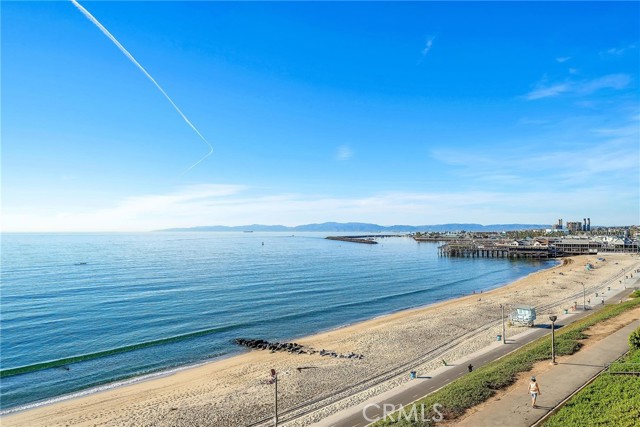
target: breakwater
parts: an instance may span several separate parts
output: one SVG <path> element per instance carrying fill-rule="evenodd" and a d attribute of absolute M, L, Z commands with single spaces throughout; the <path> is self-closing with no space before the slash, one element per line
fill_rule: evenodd
<path fill-rule="evenodd" d="M 358 359 L 363 359 L 364 355 L 352 352 L 346 353 L 339 353 L 335 351 L 323 349 L 319 350 L 293 342 L 286 342 L 282 343 L 276 342 L 271 342 L 260 339 L 250 339 L 238 338 L 234 340 L 235 344 L 257 350 L 267 350 L 272 353 L 279 352 L 286 352 L 294 354 L 310 354 L 308 355 L 318 354 L 321 356 L 325 356 L 337 358 Z"/>
<path fill-rule="evenodd" d="M 386 238 L 401 237 L 405 237 L 405 235 L 391 234 L 381 235 L 383 234 L 377 234 L 373 235 L 367 235 L 345 236 L 329 236 L 325 239 L 332 240 L 350 242 L 356 243 L 371 244 L 375 244 L 379 243 L 374 239 Z"/>
<path fill-rule="evenodd" d="M 377 244 L 378 242 L 369 237 L 361 236 L 329 236 L 325 239 L 331 240 L 349 242 L 355 243 L 370 244 Z"/>

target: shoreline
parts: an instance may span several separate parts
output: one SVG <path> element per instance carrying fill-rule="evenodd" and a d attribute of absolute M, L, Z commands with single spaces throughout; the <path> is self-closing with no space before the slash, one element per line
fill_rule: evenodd
<path fill-rule="evenodd" d="M 155 371 L 103 383 L 84 389 L 21 405 L 15 406 L 0 410 L 0 417 L 24 412 L 72 400 L 107 392 L 113 390 L 173 375 L 185 370 L 194 369 L 207 365 L 225 361 L 230 358 L 239 357 L 256 350 L 238 347 L 238 349 L 215 357 L 183 365 L 166 368 Z M 506 287 L 526 278 L 562 265 L 562 259 L 555 259 L 554 265 L 550 265 L 537 271 L 528 274 L 510 282 L 499 283 L 485 288 L 479 288 L 477 294 L 463 294 L 427 303 L 404 307 L 370 317 L 358 319 L 351 322 L 320 330 L 311 334 L 294 336 L 282 339 L 282 342 L 304 341 L 345 329 L 346 328 L 359 326 L 369 322 L 397 315 L 402 316 L 417 310 L 427 309 L 468 297 L 479 295 L 481 291 L 488 292 Z M 544 263 L 553 263 L 553 259 L 533 261 Z M 530 260 L 520 260 L 525 262 Z"/>
<path fill-rule="evenodd" d="M 177 366 L 148 373 L 101 384 L 82 390 L 56 396 L 46 399 L 0 410 L 0 417 L 16 414 L 72 400 L 107 392 L 112 390 L 162 378 L 177 374 L 185 370 L 196 369 L 200 367 L 224 361 L 230 358 L 238 357 L 256 350 L 253 350 L 239 347 L 237 351 L 232 351 L 226 354 L 203 360 L 185 365 Z M 312 334 L 290 337 L 282 341 L 287 342 L 311 340 L 315 337 L 352 327 L 361 325 L 368 322 L 396 315 L 402 315 L 417 310 L 421 310 L 439 306 L 441 304 L 452 302 L 468 297 L 472 297 L 481 294 L 464 294 L 428 303 L 398 309 L 371 317 L 358 320 L 326 329 L 317 331 Z M 556 259 L 555 264 L 528 274 L 511 282 L 501 283 L 494 286 L 478 289 L 480 291 L 488 292 L 506 287 L 526 278 L 562 265 L 562 259 Z M 554 260 L 541 260 L 540 262 L 550 263 Z"/>
<path fill-rule="evenodd" d="M 52 402 L 42 402 L 28 408 L 20 407 L 10 408 L 2 414 L 3 425 L 52 425 L 48 422 L 40 424 L 43 420 L 73 425 L 73 413 L 82 414 L 84 405 L 101 408 L 91 415 L 86 413 L 79 417 L 88 421 L 75 424 L 86 425 L 116 421 L 105 415 L 114 411 L 108 410 L 110 400 L 117 399 L 120 410 L 119 421 L 127 426 L 132 417 L 126 415 L 130 397 L 146 406 L 146 413 L 162 425 L 177 425 L 163 417 L 157 418 L 159 410 L 171 405 L 174 399 L 165 397 L 161 409 L 143 402 L 157 401 L 157 393 L 175 395 L 168 388 L 180 388 L 179 396 L 196 405 L 202 401 L 200 396 L 188 392 L 195 384 L 208 395 L 214 407 L 244 407 L 258 404 L 250 397 L 244 400 L 236 396 L 242 389 L 245 395 L 263 397 L 265 385 L 260 383 L 269 378 L 267 366 L 272 366 L 292 380 L 298 363 L 313 363 L 320 364 L 309 371 L 322 370 L 331 371 L 331 377 L 345 373 L 351 375 L 363 369 L 386 366 L 384 362 L 368 361 L 386 355 L 380 352 L 380 348 L 398 346 L 398 342 L 384 342 L 391 336 L 401 336 L 411 341 L 412 336 L 402 335 L 402 330 L 412 327 L 414 318 L 420 318 L 423 324 L 430 325 L 430 316 L 441 323 L 443 316 L 438 312 L 448 311 L 458 312 L 457 307 L 465 305 L 471 307 L 486 304 L 482 299 L 490 300 L 505 294 L 522 292 L 527 283 L 551 277 L 559 269 L 570 271 L 574 274 L 554 277 L 568 282 L 587 273 L 581 271 L 581 261 L 594 260 L 598 255 L 566 258 L 581 260 L 575 263 L 560 260 L 556 264 L 523 277 L 515 281 L 494 287 L 481 294 L 468 294 L 428 304 L 399 310 L 295 339 L 302 344 L 314 347 L 333 345 L 329 349 L 345 352 L 369 347 L 367 351 L 358 351 L 367 355 L 363 363 L 324 359 L 318 356 L 273 354 L 263 351 L 240 351 L 201 362 L 126 380 L 108 384 L 69 395 L 56 397 Z M 622 260 L 627 268 L 638 263 L 638 258 L 624 254 L 606 258 Z M 332 378 L 319 378 L 305 373 L 304 377 L 313 377 L 314 383 L 322 388 L 331 388 Z M 224 373 L 214 385 L 204 386 L 200 378 Z M 620 274 L 613 262 L 607 263 L 610 271 L 601 280 Z M 450 340 L 454 332 L 435 337 L 433 331 L 427 331 L 425 336 Z M 224 420 L 215 418 L 222 425 L 232 425 L 236 418 Z M 299 388 L 303 384 L 308 385 L 306 379 L 295 381 Z M 465 321 L 455 327 L 461 331 L 465 330 Z M 261 407 L 259 412 L 268 412 L 268 407 Z M 401 342 L 400 351 L 405 350 L 406 344 Z M 254 413 L 253 420 L 263 417 Z M 170 407 L 169 413 L 179 411 Z M 210 421 L 212 413 L 204 418 Z M 418 340 L 420 348 L 425 343 Z M 284 405 L 284 409 L 296 405 Z M 50 416 L 55 416 L 58 421 L 54 421 Z M 89 424 L 87 417 L 94 420 Z M 471 342 L 476 338 L 463 341 Z M 601 270 L 605 265 L 593 271 Z"/>

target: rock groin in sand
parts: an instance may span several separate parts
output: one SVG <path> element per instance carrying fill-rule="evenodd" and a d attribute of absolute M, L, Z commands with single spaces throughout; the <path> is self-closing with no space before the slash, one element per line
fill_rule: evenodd
<path fill-rule="evenodd" d="M 587 297 L 595 301 L 595 294 L 619 292 L 623 287 L 625 274 L 640 267 L 638 255 L 607 254 L 604 262 L 597 255 L 573 257 L 553 268 L 539 272 L 500 288 L 420 308 L 403 311 L 323 333 L 280 344 L 280 351 L 269 350 L 275 343 L 262 342 L 260 346 L 270 351 L 253 351 L 147 381 L 2 417 L 2 427 L 21 426 L 178 426 L 210 425 L 219 427 L 249 425 L 261 420 L 272 422 L 274 386 L 269 380 L 271 368 L 278 372 L 278 403 L 282 422 L 293 419 L 288 425 L 307 425 L 346 407 L 351 406 L 409 380 L 408 371 L 427 372 L 441 365 L 441 360 L 455 360 L 493 343 L 500 332 L 500 305 L 525 304 L 535 306 L 540 317 L 567 310 L 582 302 L 583 284 Z M 331 349 L 331 353 L 367 355 L 363 358 L 331 357 L 317 349 Z M 507 336 L 518 333 L 518 328 L 508 327 Z M 593 269 L 584 269 L 589 262 Z"/>

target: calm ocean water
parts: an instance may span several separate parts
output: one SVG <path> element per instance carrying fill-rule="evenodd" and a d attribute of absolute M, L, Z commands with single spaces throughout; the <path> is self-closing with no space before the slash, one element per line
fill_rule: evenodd
<path fill-rule="evenodd" d="M 1 309 L 1 407 L 3 411 L 68 394 L 241 351 L 230 342 L 235 337 L 287 340 L 407 308 L 433 303 L 479 290 L 493 288 L 552 265 L 548 262 L 512 261 L 501 259 L 461 259 L 438 257 L 436 243 L 418 243 L 406 238 L 384 238 L 377 246 L 330 241 L 321 233 L 223 233 L 58 234 L 2 234 Z"/>

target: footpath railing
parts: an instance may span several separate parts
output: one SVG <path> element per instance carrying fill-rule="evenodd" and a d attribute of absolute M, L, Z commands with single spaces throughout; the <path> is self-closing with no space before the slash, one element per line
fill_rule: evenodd
<path fill-rule="evenodd" d="M 443 354 L 459 345 L 467 339 L 500 324 L 502 319 L 496 318 L 474 328 L 442 345 L 438 346 L 415 358 L 391 367 L 384 372 L 377 373 L 354 384 L 346 385 L 310 400 L 299 402 L 279 413 L 279 421 L 285 424 L 309 415 L 328 406 L 348 398 L 352 398 L 356 395 L 400 376 L 406 376 L 408 372 L 417 366 L 440 358 Z M 592 293 L 599 290 L 606 292 L 620 292 L 621 289 L 609 289 L 605 291 L 604 288 L 614 287 L 616 282 L 631 272 L 637 272 L 637 266 L 632 266 L 624 269 L 608 279 L 586 288 L 586 293 Z M 581 290 L 569 296 L 546 304 L 534 306 L 539 314 L 545 313 L 552 309 L 557 308 L 570 301 L 576 301 L 585 291 Z M 252 427 L 272 425 L 274 417 L 270 416 L 245 424 L 245 427 Z"/>
<path fill-rule="evenodd" d="M 620 375 L 640 375 L 640 363 L 634 362 L 614 362 L 607 365 L 605 369 L 605 373 L 609 374 Z"/>

